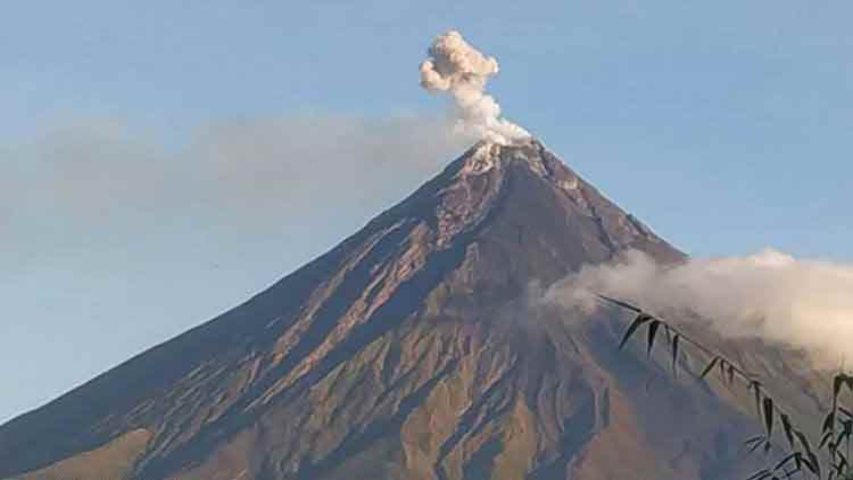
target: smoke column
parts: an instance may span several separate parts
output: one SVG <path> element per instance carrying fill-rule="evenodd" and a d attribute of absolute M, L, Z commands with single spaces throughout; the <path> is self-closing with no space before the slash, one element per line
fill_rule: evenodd
<path fill-rule="evenodd" d="M 586 268 L 546 292 L 546 299 L 568 307 L 590 310 L 596 307 L 593 293 L 601 293 L 636 303 L 643 308 L 677 320 L 689 318 L 685 313 L 698 315 L 723 335 L 734 337 L 757 337 L 808 351 L 816 360 L 829 366 L 837 366 L 839 361 L 850 358 L 853 353 L 853 265 L 813 260 L 800 260 L 780 252 L 768 249 L 752 256 L 691 260 L 682 264 L 665 266 L 634 250 L 612 264 Z"/>
<path fill-rule="evenodd" d="M 501 117 L 501 108 L 492 96 L 484 92 L 489 78 L 499 72 L 497 59 L 485 55 L 466 42 L 459 32 L 452 30 L 435 38 L 428 51 L 429 58 L 420 65 L 421 85 L 430 92 L 447 92 L 452 96 L 460 114 L 458 127 L 464 134 L 503 144 L 508 144 L 518 140 L 529 138 L 530 134 L 523 128 Z"/>

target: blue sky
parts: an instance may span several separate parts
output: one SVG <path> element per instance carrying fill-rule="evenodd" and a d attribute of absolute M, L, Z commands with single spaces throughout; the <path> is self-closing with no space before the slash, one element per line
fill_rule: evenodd
<path fill-rule="evenodd" d="M 507 116 L 540 137 L 579 172 L 673 243 L 697 256 L 741 254 L 772 246 L 799 256 L 853 261 L 852 203 L 853 91 L 853 6 L 850 2 L 736 1 L 452 1 L 170 2 L 154 1 L 17 2 L 0 19 L 0 169 L 7 180 L 0 179 L 0 298 L 5 308 L 0 323 L 0 421 L 34 407 L 134 354 L 221 312 L 326 249 L 428 177 L 454 154 L 450 147 L 413 154 L 405 146 L 426 144 L 418 118 L 440 118 L 448 104 L 420 90 L 417 68 L 432 37 L 450 28 L 460 29 L 472 43 L 500 60 L 502 71 L 490 86 Z M 369 170 L 383 172 L 361 179 L 359 158 L 378 157 Z M 398 140 L 377 155 L 390 134 Z M 198 172 L 215 164 L 216 176 Z"/>

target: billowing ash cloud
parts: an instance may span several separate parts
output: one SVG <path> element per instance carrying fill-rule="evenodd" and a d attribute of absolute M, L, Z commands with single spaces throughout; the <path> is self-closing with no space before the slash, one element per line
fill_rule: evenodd
<path fill-rule="evenodd" d="M 489 78 L 499 72 L 497 59 L 485 55 L 466 42 L 460 33 L 452 30 L 435 38 L 428 51 L 429 58 L 422 62 L 420 69 L 422 86 L 431 92 L 447 92 L 451 94 L 459 111 L 460 117 L 458 126 L 465 134 L 504 144 L 530 137 L 529 133 L 521 127 L 501 117 L 501 108 L 492 96 L 484 93 Z"/>
<path fill-rule="evenodd" d="M 691 317 L 685 313 L 697 314 L 722 334 L 737 337 L 758 337 L 809 351 L 819 360 L 833 366 L 853 352 L 853 265 L 814 260 L 800 260 L 780 252 L 768 249 L 752 256 L 692 260 L 684 264 L 665 266 L 658 264 L 642 253 L 633 250 L 612 264 L 587 268 L 548 291 L 545 298 L 570 307 L 595 308 L 593 293 L 605 294 L 636 303 L 649 311 L 682 319 Z"/>

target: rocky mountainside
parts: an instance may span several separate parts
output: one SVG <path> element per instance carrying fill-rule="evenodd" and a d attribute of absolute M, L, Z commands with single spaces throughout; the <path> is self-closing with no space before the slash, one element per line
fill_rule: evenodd
<path fill-rule="evenodd" d="M 310 479 L 582 479 L 730 479 L 751 465 L 742 452 L 741 442 L 757 429 L 750 410 L 751 401 L 713 382 L 669 374 L 666 358 L 646 360 L 643 348 L 616 349 L 626 318 L 615 310 L 585 318 L 536 301 L 537 292 L 587 264 L 607 261 L 626 249 L 640 249 L 662 262 L 678 262 L 684 255 L 601 195 L 534 139 L 517 145 L 478 144 L 401 203 L 382 214 L 341 244 L 230 312 L 134 358 L 48 404 L 0 427 L 0 478 L 39 479 L 237 480 Z M 770 378 L 795 378 L 778 386 L 802 412 L 815 408 L 806 361 L 754 342 L 728 343 L 725 348 L 755 371 Z M 696 332 L 710 342 L 723 342 L 709 332 Z"/>

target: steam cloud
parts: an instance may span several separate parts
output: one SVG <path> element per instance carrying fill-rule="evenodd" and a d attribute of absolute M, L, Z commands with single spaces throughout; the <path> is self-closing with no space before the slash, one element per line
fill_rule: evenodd
<path fill-rule="evenodd" d="M 447 92 L 451 94 L 459 111 L 460 116 L 458 127 L 463 133 L 498 143 L 505 144 L 530 137 L 529 133 L 521 127 L 501 117 L 501 108 L 492 96 L 485 93 L 485 89 L 488 79 L 499 72 L 498 61 L 493 57 L 487 56 L 466 42 L 459 32 L 452 30 L 435 38 L 428 51 L 429 57 L 420 65 L 421 85 L 430 92 Z"/>
<path fill-rule="evenodd" d="M 769 249 L 750 256 L 692 260 L 684 264 L 665 266 L 658 264 L 642 253 L 633 250 L 613 264 L 584 268 L 576 275 L 550 289 L 546 294 L 546 299 L 569 307 L 591 309 L 595 307 L 594 293 L 606 294 L 636 303 L 647 310 L 665 315 L 694 314 L 706 320 L 723 335 L 735 337 L 758 337 L 808 351 L 817 360 L 835 365 L 853 352 L 853 266 L 814 260 L 800 260 L 775 250 Z"/>

